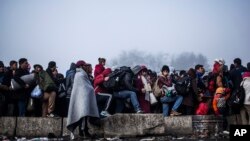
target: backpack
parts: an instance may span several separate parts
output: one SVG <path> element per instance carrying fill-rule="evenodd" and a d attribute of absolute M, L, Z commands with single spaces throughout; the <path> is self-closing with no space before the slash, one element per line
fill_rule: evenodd
<path fill-rule="evenodd" d="M 59 84 L 58 91 L 58 97 L 61 98 L 65 96 L 66 96 L 66 88 L 64 83 L 63 82 Z"/>
<path fill-rule="evenodd" d="M 158 85 L 159 78 L 158 77 L 153 86 L 152 92 L 153 90 L 153 94 L 157 97 L 161 97 L 162 93 L 162 90 Z"/>
<path fill-rule="evenodd" d="M 232 94 L 228 102 L 229 106 L 234 107 L 242 107 L 244 103 L 245 95 L 245 90 L 243 86 L 244 82 L 244 79 L 243 82 L 240 86 L 240 88 L 232 92 Z"/>
<path fill-rule="evenodd" d="M 115 70 L 108 75 L 109 79 L 108 80 L 103 82 L 103 85 L 106 89 L 111 90 L 117 90 L 119 87 L 120 83 L 123 78 L 124 75 L 125 77 L 126 72 L 131 71 L 130 67 L 122 66 L 124 67 L 120 67 L 120 68 Z"/>
<path fill-rule="evenodd" d="M 190 85 L 191 85 L 189 78 L 186 76 L 177 81 L 174 87 L 175 87 L 175 89 L 179 95 L 180 95 L 184 96 L 188 94 Z"/>

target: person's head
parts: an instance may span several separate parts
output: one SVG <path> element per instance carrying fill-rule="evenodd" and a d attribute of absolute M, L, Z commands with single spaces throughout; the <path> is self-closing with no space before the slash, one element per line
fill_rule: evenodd
<path fill-rule="evenodd" d="M 146 66 L 142 65 L 140 66 L 140 70 L 139 74 L 145 76 L 148 74 L 148 70 Z"/>
<path fill-rule="evenodd" d="M 39 72 L 43 70 L 43 68 L 40 64 L 37 64 L 33 65 L 33 67 L 35 72 Z"/>
<path fill-rule="evenodd" d="M 52 70 L 52 73 L 54 77 L 57 77 L 58 73 L 58 70 L 56 68 Z"/>
<path fill-rule="evenodd" d="M 57 77 L 59 80 L 63 80 L 64 79 L 64 75 L 61 73 L 59 73 L 58 72 Z"/>
<path fill-rule="evenodd" d="M 105 58 L 100 58 L 102 57 L 98 58 L 98 59 L 99 64 L 103 64 L 101 65 L 105 66 L 106 60 Z"/>
<path fill-rule="evenodd" d="M 52 70 L 53 71 L 57 68 L 56 63 L 55 61 L 50 61 L 48 64 L 48 68 Z"/>
<path fill-rule="evenodd" d="M 220 63 L 215 61 L 214 65 L 213 66 L 213 71 L 212 69 L 213 74 L 219 74 L 221 72 L 222 68 L 221 66 L 222 66 Z"/>
<path fill-rule="evenodd" d="M 236 58 L 235 57 L 234 62 L 235 67 L 237 67 L 241 66 L 241 59 L 240 58 Z"/>
<path fill-rule="evenodd" d="M 247 70 L 250 71 L 250 62 L 248 62 L 247 65 Z"/>
<path fill-rule="evenodd" d="M 0 71 L 1 73 L 4 72 L 4 64 L 1 60 L 0 62 Z"/>
<path fill-rule="evenodd" d="M 179 73 L 179 77 L 180 76 L 182 77 L 186 75 L 186 71 L 185 70 L 181 70 Z"/>
<path fill-rule="evenodd" d="M 16 70 L 18 66 L 17 61 L 13 60 L 12 59 L 9 63 L 10 67 L 12 70 Z"/>
<path fill-rule="evenodd" d="M 87 72 L 88 74 L 92 74 L 93 70 L 92 65 L 91 64 L 87 64 L 86 66 Z"/>
<path fill-rule="evenodd" d="M 80 61 L 77 61 L 76 66 L 77 68 L 81 68 L 87 73 L 88 73 L 88 69 L 87 71 L 88 67 L 86 67 L 90 64 L 88 64 L 84 61 L 83 60 L 79 60 Z"/>
<path fill-rule="evenodd" d="M 27 59 L 25 58 L 20 58 L 19 61 L 19 67 L 23 69 L 28 70 L 29 68 L 29 64 Z"/>
<path fill-rule="evenodd" d="M 166 65 L 164 65 L 161 70 L 162 75 L 167 76 L 169 75 L 170 70 L 168 66 Z"/>
<path fill-rule="evenodd" d="M 205 69 L 204 69 L 203 65 L 199 64 L 198 63 L 195 67 L 196 72 L 199 73 L 204 74 L 205 73 Z"/>
<path fill-rule="evenodd" d="M 233 65 L 232 63 L 230 66 L 230 71 L 232 71 L 235 67 L 234 63 Z"/>

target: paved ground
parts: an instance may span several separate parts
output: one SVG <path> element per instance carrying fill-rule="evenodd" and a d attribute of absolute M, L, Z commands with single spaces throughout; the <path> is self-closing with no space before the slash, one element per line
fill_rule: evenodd
<path fill-rule="evenodd" d="M 221 133 L 217 136 L 198 136 L 194 135 L 190 136 L 181 136 L 177 137 L 171 136 L 152 136 L 142 137 L 124 138 L 120 138 L 116 137 L 112 138 L 97 138 L 93 139 L 87 138 L 81 138 L 79 137 L 74 140 L 76 141 L 80 141 L 84 140 L 89 141 L 178 141 L 182 140 L 189 141 L 197 141 L 195 140 L 204 141 L 227 141 L 229 140 L 229 136 Z M 66 141 L 70 140 L 69 136 L 65 137 L 53 138 L 43 137 L 34 138 L 16 137 L 12 137 L 0 136 L 0 140 L 7 141 L 17 140 L 18 141 L 57 141 Z"/>

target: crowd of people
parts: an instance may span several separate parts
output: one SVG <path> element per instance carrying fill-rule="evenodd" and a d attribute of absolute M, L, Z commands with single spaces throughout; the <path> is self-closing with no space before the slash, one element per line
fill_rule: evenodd
<path fill-rule="evenodd" d="M 223 127 L 226 131 L 228 128 L 226 117 L 230 115 L 239 115 L 242 120 L 242 124 L 250 124 L 250 62 L 245 68 L 241 63 L 241 58 L 235 58 L 229 70 L 223 59 L 215 59 L 212 71 L 205 73 L 204 65 L 198 64 L 192 67 L 188 70 L 181 70 L 178 72 L 170 72 L 169 66 L 163 65 L 159 74 L 149 69 L 144 65 L 137 65 L 131 68 L 128 66 L 123 66 L 114 70 L 105 67 L 106 62 L 106 58 L 99 58 L 98 63 L 93 70 L 92 65 L 82 60 L 80 60 L 75 63 L 71 63 L 70 67 L 65 76 L 57 71 L 57 66 L 55 61 L 50 61 L 46 70 L 39 64 L 35 64 L 32 71 L 26 58 L 20 58 L 18 62 L 13 60 L 9 62 L 9 66 L 5 67 L 4 63 L 0 60 L 0 116 L 11 116 L 60 117 L 68 117 L 67 122 L 67 127 L 72 133 L 72 138 L 74 138 L 73 133 L 76 127 L 79 127 L 79 134 L 89 135 L 88 130 L 87 121 L 93 118 L 104 118 L 112 115 L 116 113 L 136 113 L 140 114 L 147 113 L 161 113 L 165 116 L 192 115 L 205 115 L 209 114 L 220 115 L 224 116 L 224 122 Z M 31 94 L 38 85 L 42 93 L 41 97 L 35 99 Z M 238 104 L 239 98 L 237 94 L 242 87 L 245 95 L 242 101 Z M 23 76 L 33 74 L 32 82 L 25 82 Z M 20 85 L 20 89 L 14 89 L 13 81 Z M 155 99 L 157 101 L 151 102 Z"/>

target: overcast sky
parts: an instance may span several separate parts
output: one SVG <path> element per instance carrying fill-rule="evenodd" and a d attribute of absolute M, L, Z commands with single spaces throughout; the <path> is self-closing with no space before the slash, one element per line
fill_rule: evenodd
<path fill-rule="evenodd" d="M 56 61 L 60 72 L 64 73 L 69 67 L 70 63 L 82 59 L 90 63 L 94 66 L 97 62 L 98 57 L 104 57 L 108 60 L 113 58 L 125 50 L 137 49 L 151 53 L 165 52 L 171 54 L 175 54 L 188 51 L 196 53 L 201 53 L 209 58 L 210 64 L 216 58 L 224 58 L 229 66 L 235 57 L 241 57 L 244 66 L 250 59 L 250 0 L 97 0 L 11 0 L 0 0 L 0 60 L 4 61 L 6 66 L 11 59 L 17 60 L 22 57 L 26 57 L 32 65 L 36 63 L 42 64 L 46 68 L 49 61 L 52 60 Z"/>

